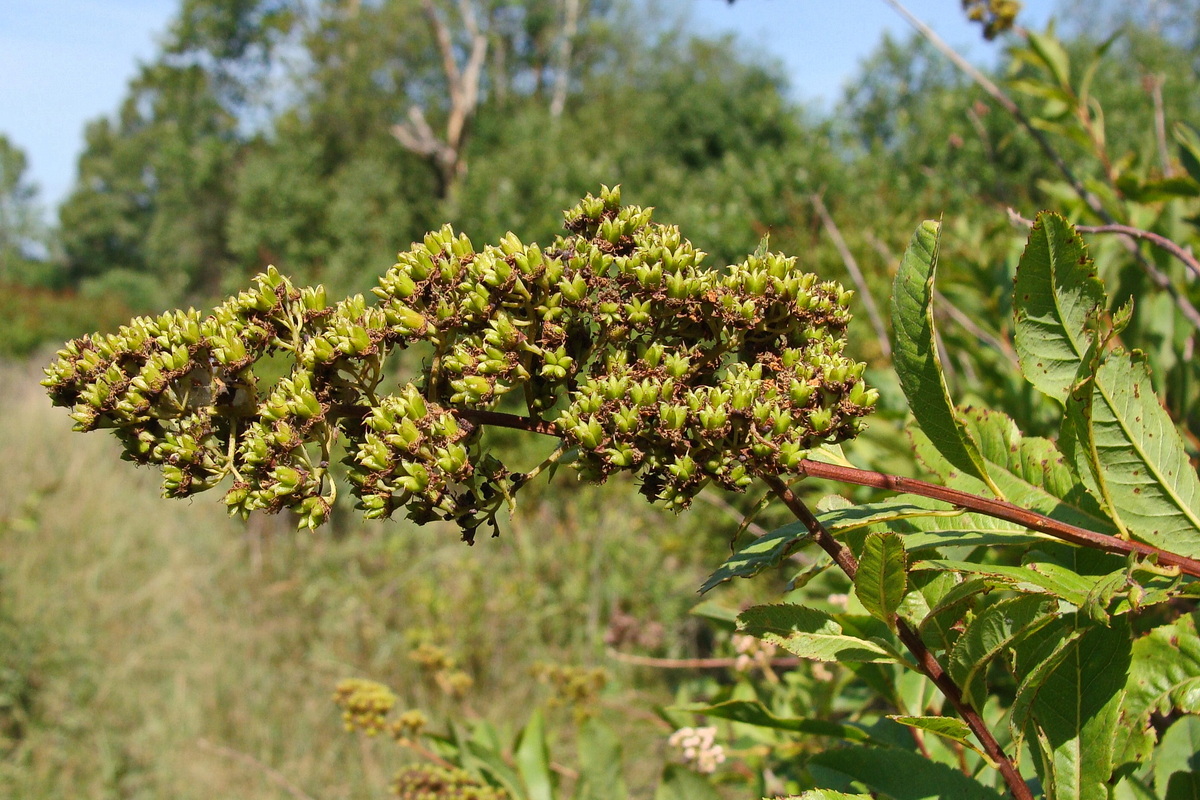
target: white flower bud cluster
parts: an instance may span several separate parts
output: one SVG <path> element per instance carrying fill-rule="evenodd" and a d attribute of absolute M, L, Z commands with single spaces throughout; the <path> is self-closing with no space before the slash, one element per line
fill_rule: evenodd
<path fill-rule="evenodd" d="M 732 639 L 733 646 L 737 654 L 734 667 L 738 672 L 745 672 L 756 666 L 766 668 L 770 666 L 770 662 L 777 650 L 776 646 L 752 636 L 744 634 L 735 634 Z"/>
<path fill-rule="evenodd" d="M 686 727 L 675 731 L 668 740 L 668 745 L 681 749 L 684 760 L 698 772 L 705 774 L 712 774 L 720 764 L 727 760 L 723 747 L 715 743 L 717 727 L 702 727 L 698 728 Z"/>

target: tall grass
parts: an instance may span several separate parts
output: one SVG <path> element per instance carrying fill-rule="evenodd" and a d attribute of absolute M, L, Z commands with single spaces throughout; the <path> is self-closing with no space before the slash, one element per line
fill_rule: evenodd
<path fill-rule="evenodd" d="M 546 691 L 530 674 L 538 661 L 606 667 L 613 676 L 602 703 L 630 746 L 630 784 L 648 786 L 661 763 L 661 729 L 625 709 L 670 701 L 670 690 L 658 673 L 624 667 L 605 656 L 603 637 L 613 609 L 664 625 L 669 635 L 660 653 L 687 652 L 685 615 L 706 569 L 720 559 L 719 538 L 697 531 L 699 517 L 676 519 L 646 507 L 629 485 L 587 488 L 567 473 L 518 515 L 502 537 L 467 548 L 450 529 L 396 522 L 362 525 L 352 516 L 334 532 L 298 533 L 286 529 L 286 520 L 267 518 L 250 525 L 226 517 L 216 495 L 180 502 L 159 499 L 155 473 L 117 460 L 116 447 L 101 434 L 73 435 L 66 414 L 45 401 L 34 365 L 0 365 L 0 617 L 13 633 L 0 665 L 26 693 L 7 711 L 11 729 L 0 742 L 0 796 L 16 798 L 295 798 L 299 790 L 315 798 L 383 797 L 390 772 L 404 758 L 384 743 L 366 743 L 344 733 L 329 694 L 341 677 L 367 676 L 396 688 L 405 706 L 423 708 L 434 719 L 484 717 L 515 729 Z M 448 698 L 408 656 L 420 641 L 446 647 L 475 681 L 464 699 Z"/>

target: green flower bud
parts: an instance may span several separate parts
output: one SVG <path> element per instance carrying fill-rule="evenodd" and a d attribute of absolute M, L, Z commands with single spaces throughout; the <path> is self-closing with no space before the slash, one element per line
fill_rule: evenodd
<path fill-rule="evenodd" d="M 817 408 L 809 415 L 809 423 L 812 429 L 817 433 L 823 433 L 829 430 L 832 425 L 832 411 L 827 408 Z"/>

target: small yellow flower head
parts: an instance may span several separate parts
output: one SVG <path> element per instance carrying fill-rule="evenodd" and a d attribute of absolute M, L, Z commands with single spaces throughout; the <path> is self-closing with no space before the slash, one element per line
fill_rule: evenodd
<path fill-rule="evenodd" d="M 397 699 L 394 693 L 384 685 L 371 681 L 359 679 L 348 679 L 340 682 L 335 691 L 334 700 L 343 710 L 343 717 L 347 730 L 359 729 L 370 735 L 374 735 L 387 728 L 386 717 L 395 706 Z"/>

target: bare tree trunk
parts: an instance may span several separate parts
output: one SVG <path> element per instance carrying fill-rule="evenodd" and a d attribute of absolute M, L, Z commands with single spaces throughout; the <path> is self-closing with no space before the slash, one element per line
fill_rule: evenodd
<path fill-rule="evenodd" d="M 557 65 L 550 109 L 551 117 L 556 118 L 561 116 L 564 110 L 569 88 L 573 45 L 578 30 L 581 0 L 563 0 L 564 6 L 563 30 L 560 39 Z"/>
<path fill-rule="evenodd" d="M 440 54 L 449 96 L 449 107 L 444 137 L 439 139 L 429 124 L 421 107 L 414 105 L 409 108 L 406 121 L 392 127 L 392 133 L 405 148 L 429 160 L 436 168 L 439 178 L 439 195 L 444 199 L 452 195 L 466 172 L 466 163 L 463 156 L 469 121 L 478 107 L 480 82 L 488 47 L 487 36 L 481 32 L 470 0 L 459 0 L 457 5 L 463 26 L 470 40 L 466 62 L 461 67 L 455 54 L 452 34 L 446 22 L 439 13 L 432 0 L 423 0 L 422 4 Z"/>

